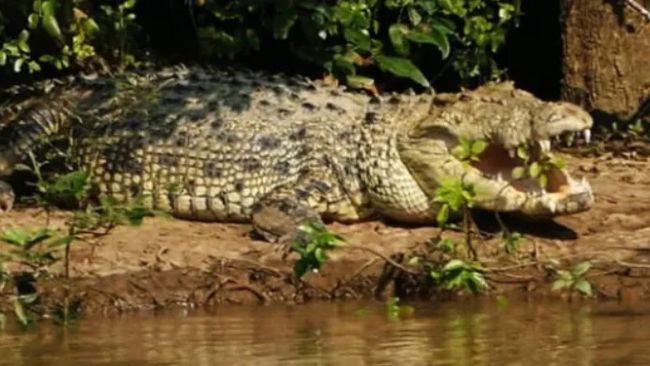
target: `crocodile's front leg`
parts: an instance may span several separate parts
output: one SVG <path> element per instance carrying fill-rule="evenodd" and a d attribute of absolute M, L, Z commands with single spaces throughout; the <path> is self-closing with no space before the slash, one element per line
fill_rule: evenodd
<path fill-rule="evenodd" d="M 311 174 L 302 178 L 296 183 L 286 186 L 279 187 L 269 193 L 254 206 L 252 215 L 253 235 L 260 237 L 266 241 L 285 244 L 297 238 L 298 231 L 300 226 L 309 222 L 322 223 L 321 213 L 327 202 L 326 198 L 332 187 L 323 177 L 316 174 Z"/>
<path fill-rule="evenodd" d="M 12 209 L 15 199 L 15 195 L 11 186 L 7 183 L 3 181 L 0 181 L 0 213 L 8 212 Z"/>

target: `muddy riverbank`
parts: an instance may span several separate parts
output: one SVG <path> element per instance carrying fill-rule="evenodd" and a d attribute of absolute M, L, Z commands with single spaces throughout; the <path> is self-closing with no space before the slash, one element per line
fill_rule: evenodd
<path fill-rule="evenodd" d="M 300 303 L 312 300 L 385 298 L 394 295 L 413 298 L 450 297 L 448 293 L 435 291 L 427 276 L 407 274 L 388 263 L 386 257 L 406 264 L 405 258 L 427 249 L 427 241 L 439 233 L 436 227 L 401 227 L 376 221 L 352 225 L 332 224 L 329 229 L 343 236 L 352 248 L 336 249 L 319 273 L 309 273 L 300 280 L 292 275 L 292 266 L 298 256 L 294 253 L 285 258 L 278 246 L 249 239 L 249 225 L 189 222 L 167 218 L 147 218 L 141 227 L 118 227 L 106 236 L 91 238 L 73 245 L 70 258 L 69 294 L 80 300 L 81 308 L 86 314 L 119 312 L 181 306 L 199 307 L 227 303 Z M 506 255 L 501 247 L 502 240 L 492 216 L 478 213 L 476 218 L 483 232 L 482 239 L 474 238 L 490 288 L 487 295 L 506 293 L 510 296 L 552 297 L 566 296 L 566 292 L 550 291 L 556 273 L 547 267 L 555 259 L 559 269 L 569 269 L 576 264 L 588 260 L 594 264 L 586 276 L 593 286 L 595 298 L 631 301 L 650 298 L 650 158 L 606 154 L 598 157 L 567 158 L 575 174 L 589 178 L 595 192 L 596 206 L 588 212 L 543 223 L 506 222 L 510 228 L 525 235 L 516 255 Z M 45 216 L 32 208 L 20 208 L 0 216 L 0 228 L 18 227 L 37 228 L 45 226 Z M 65 287 L 60 280 L 41 279 L 35 283 L 44 303 L 53 304 L 62 300 Z M 61 211 L 51 214 L 51 226 L 62 227 L 69 214 Z M 11 289 L 7 285 L 1 298 L 6 309 Z M 51 268 L 53 273 L 61 273 L 64 265 L 60 262 Z M 8 263 L 9 269 L 18 270 L 18 264 Z M 444 233 L 459 238 L 461 233 Z"/>

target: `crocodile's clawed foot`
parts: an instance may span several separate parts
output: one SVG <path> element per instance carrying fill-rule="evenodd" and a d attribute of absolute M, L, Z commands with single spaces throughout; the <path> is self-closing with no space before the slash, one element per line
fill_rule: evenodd
<path fill-rule="evenodd" d="M 7 212 L 12 210 L 15 199 L 15 195 L 11 186 L 5 182 L 0 181 L 0 214 Z"/>
<path fill-rule="evenodd" d="M 255 208 L 252 218 L 253 229 L 251 233 L 253 237 L 258 238 L 271 243 L 279 244 L 277 249 L 286 255 L 290 252 L 292 243 L 301 238 L 300 226 L 308 222 L 322 222 L 320 216 L 312 210 L 295 202 L 279 201 L 274 202 L 266 202 Z"/>

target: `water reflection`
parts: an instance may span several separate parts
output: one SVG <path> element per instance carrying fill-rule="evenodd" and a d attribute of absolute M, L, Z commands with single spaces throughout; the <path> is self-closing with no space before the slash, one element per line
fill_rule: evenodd
<path fill-rule="evenodd" d="M 68 329 L 44 326 L 35 331 L 25 333 L 13 328 L 0 333 L 0 365 L 254 365 L 330 365 L 395 365 L 628 365 L 650 365 L 647 347 L 650 343 L 650 307 L 627 308 L 617 305 L 570 306 L 564 303 L 511 303 L 507 309 L 500 309 L 494 301 L 439 304 L 417 304 L 414 317 L 398 320 L 388 320 L 382 304 L 313 304 L 302 306 L 277 306 L 225 307 L 209 313 L 169 313 L 153 316 L 129 316 L 112 319 L 88 319 Z M 362 306 L 368 307 L 364 315 L 359 315 L 357 311 Z"/>

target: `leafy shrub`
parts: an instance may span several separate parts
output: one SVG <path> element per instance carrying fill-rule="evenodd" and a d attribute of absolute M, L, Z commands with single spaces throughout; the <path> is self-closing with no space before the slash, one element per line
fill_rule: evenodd
<path fill-rule="evenodd" d="M 44 64 L 55 70 L 64 70 L 76 65 L 82 66 L 96 58 L 98 49 L 103 51 L 102 56 L 119 61 L 121 66 L 129 60 L 124 57 L 126 40 L 129 36 L 135 16 L 133 10 L 137 0 L 122 0 L 116 6 L 103 5 L 106 1 L 70 0 L 7 0 L 0 3 L 0 67 L 11 70 L 15 73 L 33 73 L 42 71 Z"/>
<path fill-rule="evenodd" d="M 354 86 L 365 87 L 372 85 L 373 80 L 367 77 L 373 70 L 409 79 L 425 87 L 430 84 L 428 75 L 437 77 L 451 64 L 462 79 L 467 80 L 483 75 L 487 78 L 497 78 L 500 74 L 492 56 L 504 42 L 507 30 L 514 25 L 519 14 L 520 0 L 345 0 L 341 1 L 305 0 L 254 1 L 246 0 L 227 1 L 207 0 L 198 20 L 198 32 L 202 52 L 210 56 L 231 58 L 252 53 L 260 49 L 261 43 L 269 39 L 260 35 L 271 34 L 273 42 L 286 42 L 292 55 L 304 61 L 310 62 Z"/>
<path fill-rule="evenodd" d="M 199 0 L 191 1 L 177 0 L 155 3 L 150 0 L 138 0 L 143 3 L 149 1 L 149 8 L 161 8 L 175 2 L 187 10 L 187 14 L 175 13 L 169 16 L 176 18 L 190 17 L 191 33 L 179 28 L 178 33 L 194 35 L 194 40 L 182 39 L 177 42 L 197 43 L 200 58 L 215 61 L 240 61 L 280 59 L 287 64 L 311 65 L 355 87 L 372 88 L 376 77 L 383 79 L 390 75 L 410 80 L 425 87 L 450 70 L 454 70 L 461 79 L 467 81 L 498 78 L 500 72 L 492 57 L 505 40 L 506 32 L 515 25 L 519 14 L 520 0 L 348 0 L 335 1 L 315 0 Z M 0 65 L 15 72 L 39 72 L 42 64 L 49 64 L 58 69 L 68 68 L 73 64 L 82 65 L 97 54 L 121 66 L 132 64 L 135 35 L 140 28 L 136 22 L 136 0 L 9 0 L 0 4 Z M 167 22 L 171 20 L 163 18 L 154 21 Z"/>

